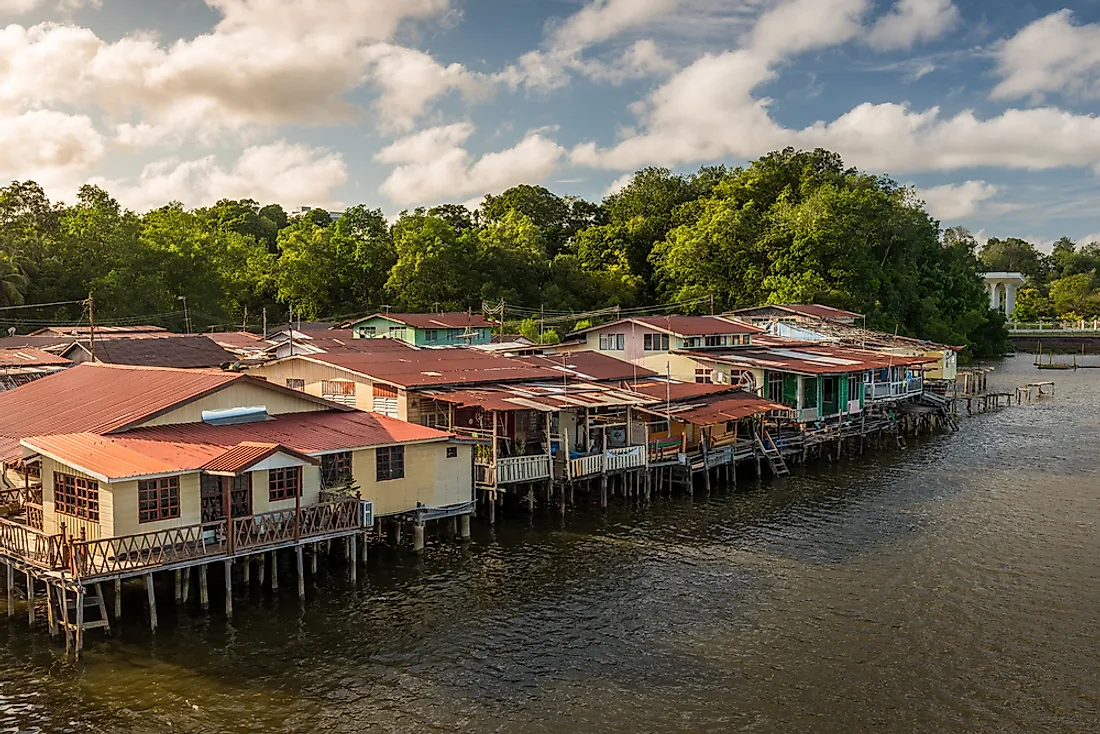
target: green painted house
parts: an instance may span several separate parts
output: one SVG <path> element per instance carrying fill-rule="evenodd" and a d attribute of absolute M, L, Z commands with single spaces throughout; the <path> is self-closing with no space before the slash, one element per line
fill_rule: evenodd
<path fill-rule="evenodd" d="M 389 338 L 396 339 L 417 347 L 482 345 L 491 343 L 493 329 L 499 325 L 479 315 L 466 312 L 418 314 L 378 313 L 355 322 L 350 327 L 355 338 Z"/>

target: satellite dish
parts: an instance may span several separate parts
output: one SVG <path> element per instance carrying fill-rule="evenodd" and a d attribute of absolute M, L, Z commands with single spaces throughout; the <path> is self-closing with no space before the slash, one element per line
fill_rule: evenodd
<path fill-rule="evenodd" d="M 750 371 L 746 370 L 741 375 L 738 384 L 742 389 L 749 391 L 754 391 L 756 387 L 754 374 Z"/>

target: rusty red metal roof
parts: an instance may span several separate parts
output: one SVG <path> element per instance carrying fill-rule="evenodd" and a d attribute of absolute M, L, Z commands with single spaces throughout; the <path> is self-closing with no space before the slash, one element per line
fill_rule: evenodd
<path fill-rule="evenodd" d="M 205 471 L 214 473 L 239 474 L 246 471 L 260 462 L 278 453 L 284 453 L 307 462 L 317 464 L 318 460 L 307 455 L 276 443 L 244 441 L 204 464 L 201 468 Z"/>
<path fill-rule="evenodd" d="M 657 376 L 657 372 L 599 352 L 588 350 L 552 354 L 523 356 L 515 358 L 528 364 L 556 370 L 579 379 L 594 381 L 611 381 L 628 380 Z"/>
<path fill-rule="evenodd" d="M 387 350 L 383 352 L 336 352 L 290 357 L 283 359 L 303 359 L 343 368 L 366 378 L 408 388 L 469 384 L 561 379 L 561 372 L 547 367 L 534 366 L 521 360 L 463 347 L 431 350 Z"/>
<path fill-rule="evenodd" d="M 641 409 L 654 415 L 668 416 L 673 419 L 701 426 L 714 425 L 774 411 L 790 411 L 789 407 L 766 400 L 746 391 L 736 390 L 730 392 L 708 395 L 673 403 L 669 406 L 653 406 Z"/>
<path fill-rule="evenodd" d="M 252 350 L 261 349 L 267 345 L 264 341 L 262 336 L 248 332 L 239 332 L 216 332 L 203 335 L 212 341 L 225 349 L 236 350 Z"/>
<path fill-rule="evenodd" d="M 285 414 L 268 421 L 224 426 L 214 426 L 202 423 L 171 425 L 135 429 L 110 435 L 85 432 L 63 435 L 38 436 L 25 439 L 23 443 L 29 450 L 44 453 L 105 480 L 202 470 L 231 472 L 240 471 L 279 450 L 312 461 L 309 455 L 403 443 L 448 440 L 452 434 L 374 414 L 354 411 Z"/>
<path fill-rule="evenodd" d="M 626 388 L 643 395 L 659 400 L 678 400 L 716 394 L 736 391 L 740 389 L 737 385 L 722 385 L 706 383 L 694 383 L 672 382 L 657 380 L 647 380 L 627 384 Z"/>
<path fill-rule="evenodd" d="M 0 348 L 0 369 L 13 368 L 59 366 L 66 366 L 71 364 L 70 360 L 46 351 L 32 347 L 22 348 Z"/>
<path fill-rule="evenodd" d="M 170 333 L 167 328 L 151 325 L 130 325 L 126 326 L 94 326 L 95 335 L 98 339 L 102 335 L 106 335 L 150 333 Z M 39 329 L 31 333 L 32 336 L 48 335 L 79 336 L 88 336 L 93 332 L 93 326 L 50 326 Z"/>
<path fill-rule="evenodd" d="M 498 326 L 498 323 L 487 319 L 479 313 L 455 312 L 435 313 L 378 313 L 355 322 L 356 324 L 375 318 L 383 318 L 419 329 L 449 328 L 453 329 L 478 328 L 490 328 Z"/>
<path fill-rule="evenodd" d="M 630 320 L 643 324 L 652 328 L 667 331 L 673 334 L 686 337 L 731 334 L 755 334 L 761 332 L 759 328 L 737 321 L 719 316 L 674 316 L 665 316 L 637 317 Z"/>
<path fill-rule="evenodd" d="M 736 316 L 749 315 L 767 309 L 775 309 L 794 314 L 825 320 L 850 320 L 863 318 L 863 314 L 861 314 L 830 306 L 818 304 L 765 304 L 765 305 L 743 308 L 732 311 L 731 314 Z"/>

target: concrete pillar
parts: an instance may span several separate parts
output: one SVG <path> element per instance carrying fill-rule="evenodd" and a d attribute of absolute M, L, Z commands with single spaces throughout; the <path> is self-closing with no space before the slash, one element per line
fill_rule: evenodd
<path fill-rule="evenodd" d="M 471 536 L 471 517 L 469 514 L 465 514 L 460 517 L 460 528 L 461 538 L 464 540 L 469 540 Z"/>
<path fill-rule="evenodd" d="M 418 553 L 423 551 L 424 547 L 424 542 L 425 528 L 424 524 L 418 522 L 413 525 L 413 550 Z"/>
<path fill-rule="evenodd" d="M 1006 316 L 1010 317 L 1014 310 L 1017 287 L 1016 283 L 1006 283 L 1005 304 L 1005 310 Z"/>

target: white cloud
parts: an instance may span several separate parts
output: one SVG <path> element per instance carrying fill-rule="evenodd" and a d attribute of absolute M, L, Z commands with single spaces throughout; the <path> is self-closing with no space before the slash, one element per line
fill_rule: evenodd
<path fill-rule="evenodd" d="M 12 116 L 0 116 L 0 181 L 35 179 L 46 188 L 70 194 L 78 187 L 82 175 L 102 160 L 105 148 L 104 141 L 87 116 L 73 115 L 47 110 L 35 110 Z"/>
<path fill-rule="evenodd" d="M 603 198 L 606 198 L 622 191 L 625 187 L 631 183 L 635 175 L 634 173 L 627 173 L 614 180 L 603 192 Z"/>
<path fill-rule="evenodd" d="M 586 76 L 598 80 L 605 80 L 618 84 L 629 79 L 643 78 L 668 74 L 676 70 L 676 64 L 661 53 L 655 42 L 649 39 L 644 39 L 636 42 L 626 49 L 620 57 L 609 63 L 596 60 L 581 62 L 581 69 Z"/>
<path fill-rule="evenodd" d="M 1079 246 L 1082 245 L 1086 245 L 1092 243 L 1100 243 L 1100 231 L 1095 233 L 1089 234 L 1075 240 Z"/>
<path fill-rule="evenodd" d="M 893 10 L 877 20 L 867 36 L 867 43 L 876 50 L 909 49 L 917 42 L 932 40 L 955 27 L 960 19 L 960 15 L 952 0 L 898 0 Z"/>
<path fill-rule="evenodd" d="M 398 140 L 378 153 L 377 160 L 396 166 L 380 188 L 381 192 L 396 204 L 409 205 L 459 199 L 499 192 L 519 183 L 537 183 L 546 179 L 556 170 L 565 151 L 538 131 L 530 132 L 515 147 L 476 158 L 464 146 L 475 127 L 467 122 L 452 125 L 429 129 Z"/>
<path fill-rule="evenodd" d="M 352 121 L 359 111 L 344 97 L 372 76 L 383 91 L 378 103 L 381 116 L 404 128 L 436 97 L 454 88 L 469 90 L 472 78 L 460 65 L 441 66 L 425 54 L 386 43 L 406 20 L 424 18 L 448 10 L 450 0 L 206 0 L 224 15 L 211 32 L 167 45 L 151 34 L 133 34 L 113 43 L 102 40 L 88 29 L 46 23 L 27 28 L 13 24 L 0 32 L 0 69 L 7 70 L 0 84 L 0 109 L 27 109 L 58 104 L 97 106 L 122 125 L 118 131 L 128 145 L 153 144 L 194 137 L 208 143 L 226 132 L 267 129 L 284 124 L 320 124 Z"/>
<path fill-rule="evenodd" d="M 752 158 L 783 146 L 824 147 L 840 152 L 851 165 L 896 173 L 958 169 L 983 165 L 1037 170 L 1063 166 L 1092 166 L 1100 170 L 1100 117 L 1075 114 L 1054 108 L 1010 109 L 996 116 L 980 120 L 970 109 L 946 118 L 936 106 L 919 112 L 904 104 L 861 104 L 832 121 L 821 121 L 802 129 L 784 128 L 769 115 L 770 100 L 753 96 L 753 91 L 776 75 L 776 67 L 788 54 L 846 42 L 858 32 L 858 19 L 867 6 L 863 0 L 789 0 L 764 14 L 751 34 L 749 47 L 716 55 L 706 55 L 673 76 L 635 107 L 640 119 L 639 132 L 632 131 L 608 149 L 586 142 L 571 152 L 574 164 L 630 171 L 644 165 L 673 165 L 726 158 Z"/>
<path fill-rule="evenodd" d="M 213 155 L 189 161 L 165 160 L 147 165 L 136 181 L 93 179 L 93 183 L 103 186 L 124 205 L 140 212 L 177 200 L 188 206 L 209 205 L 222 198 L 250 198 L 265 202 L 277 202 L 291 207 L 302 205 L 337 207 L 332 191 L 347 181 L 347 167 L 341 156 L 327 151 L 280 141 L 275 143 L 246 148 L 232 165 L 226 169 Z"/>
<path fill-rule="evenodd" d="M 1100 24 L 1075 25 L 1071 10 L 1062 10 L 1031 23 L 1001 45 L 997 53 L 1000 81 L 990 95 L 995 99 L 1016 99 L 1030 96 L 1040 98 L 1043 94 L 1061 92 L 1091 97 L 1100 96 Z"/>
<path fill-rule="evenodd" d="M 410 130 L 432 100 L 453 90 L 458 90 L 471 97 L 487 90 L 490 83 L 486 77 L 470 72 L 460 64 L 441 65 L 428 54 L 420 51 L 384 43 L 369 46 L 364 52 L 371 65 L 371 77 L 382 92 L 375 104 L 379 117 L 379 123 L 385 129 Z"/>
<path fill-rule="evenodd" d="M 668 15 L 680 4 L 679 0 L 594 0 L 560 25 L 551 36 L 551 47 L 574 53 L 595 44 L 614 38 L 624 31 L 646 26 L 655 19 Z"/>
<path fill-rule="evenodd" d="M 917 196 L 925 201 L 928 212 L 938 219 L 950 223 L 975 213 L 981 203 L 990 199 L 999 193 L 1000 189 L 996 186 L 979 180 L 969 180 L 959 184 L 948 184 L 926 188 L 916 189 Z"/>

